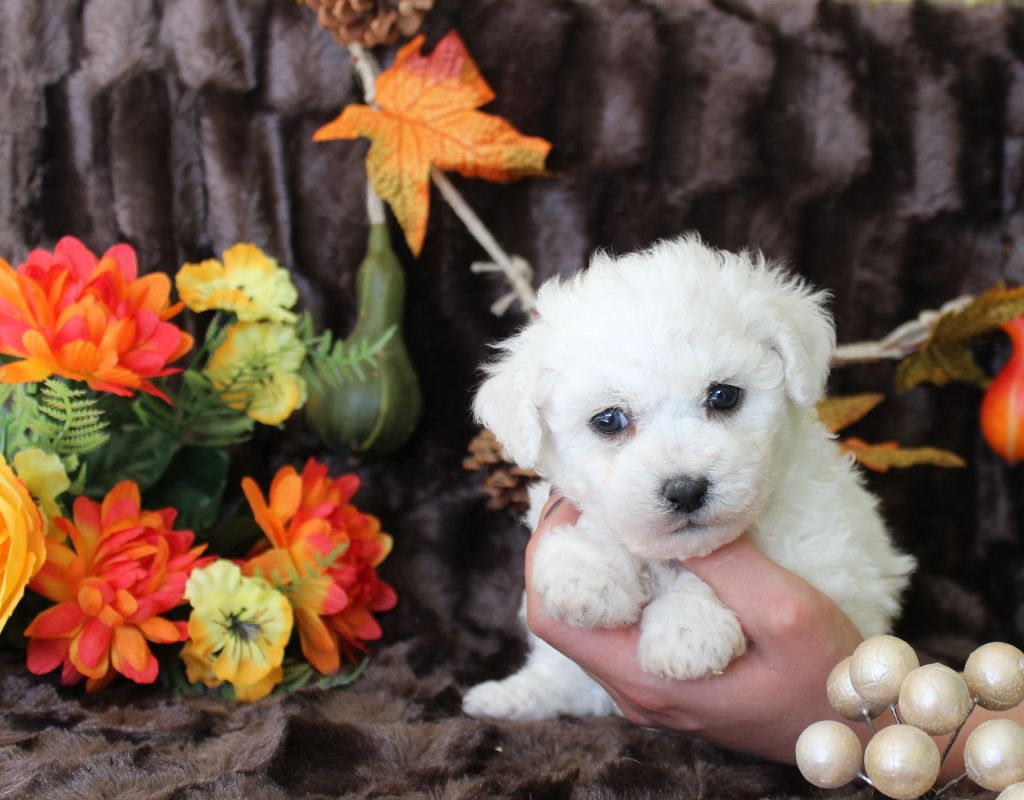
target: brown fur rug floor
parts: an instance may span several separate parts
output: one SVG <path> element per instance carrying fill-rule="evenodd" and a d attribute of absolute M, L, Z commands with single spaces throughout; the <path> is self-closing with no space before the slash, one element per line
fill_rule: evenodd
<path fill-rule="evenodd" d="M 833 291 L 841 341 L 871 338 L 959 294 L 1024 279 L 1024 9 L 1001 3 L 975 7 L 840 0 L 439 0 L 424 28 L 431 42 L 456 26 L 499 97 L 491 107 L 525 132 L 551 139 L 554 176 L 505 186 L 456 181 L 502 243 L 532 261 L 540 279 L 577 269 L 596 246 L 623 251 L 693 228 L 717 246 L 757 246 Z M 474 477 L 459 466 L 470 436 L 469 398 L 487 343 L 515 327 L 486 311 L 503 288 L 468 271 L 483 255 L 436 199 L 422 258 L 402 254 L 410 287 L 407 335 L 425 394 L 424 422 L 410 446 L 393 459 L 359 467 L 365 483 L 356 503 L 380 516 L 397 545 L 382 571 L 397 587 L 401 605 L 383 619 L 386 638 L 363 678 L 347 689 L 301 692 L 242 706 L 120 685 L 93 699 L 28 675 L 16 654 L 0 658 L 0 795 L 15 798 L 608 798 L 751 798 L 870 797 L 868 790 L 816 793 L 792 769 L 761 764 L 684 739 L 605 718 L 516 725 L 469 721 L 458 710 L 465 686 L 512 671 L 523 653 L 515 616 L 526 533 L 504 514 L 486 511 Z M 171 270 L 242 240 L 258 243 L 290 268 L 317 320 L 345 332 L 353 317 L 353 275 L 366 243 L 361 143 L 312 144 L 311 133 L 358 95 L 345 53 L 294 0 L 1 0 L 0 5 L 0 255 L 15 263 L 31 248 L 74 233 L 96 249 L 129 240 L 147 267 Z M 945 446 L 969 460 L 964 471 L 923 468 L 871 477 L 898 540 L 922 562 L 900 630 L 927 656 L 958 664 L 980 641 L 1024 641 L 1024 470 L 1004 468 L 977 435 L 977 389 L 948 386 L 891 398 L 853 432 L 869 440 Z M 262 477 L 317 447 L 296 420 L 285 438 L 268 431 L 245 454 Z M 834 391 L 888 390 L 892 370 L 885 365 L 836 373 Z M 994 366 L 1003 351 L 995 338 L 979 354 Z"/>

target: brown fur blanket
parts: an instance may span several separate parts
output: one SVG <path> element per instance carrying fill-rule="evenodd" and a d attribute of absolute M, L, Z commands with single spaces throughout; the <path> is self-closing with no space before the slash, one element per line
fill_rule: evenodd
<path fill-rule="evenodd" d="M 492 107 L 523 131 L 551 139 L 554 176 L 507 186 L 456 181 L 502 242 L 534 263 L 540 279 L 577 269 L 596 246 L 624 251 L 691 228 L 721 247 L 757 246 L 833 291 L 841 341 L 877 337 L 924 308 L 1024 273 L 1024 9 L 1004 3 L 974 7 L 842 0 L 438 0 L 425 25 L 431 41 L 456 26 L 498 95 Z M 386 636 L 364 678 L 345 690 L 298 692 L 242 707 L 121 685 L 93 699 L 30 676 L 13 655 L 0 661 L 0 795 L 19 798 L 645 798 L 817 798 L 793 769 L 762 764 L 685 739 L 605 718 L 516 725 L 472 721 L 459 713 L 465 686 L 512 671 L 523 651 L 515 616 L 525 533 L 501 513 L 489 512 L 460 460 L 473 431 L 468 400 L 486 344 L 516 325 L 486 311 L 502 287 L 467 270 L 482 255 L 447 208 L 435 201 L 422 259 L 403 256 L 410 286 L 408 337 L 425 392 L 425 419 L 411 445 L 396 457 L 359 468 L 366 482 L 356 502 L 380 515 L 397 544 L 383 572 L 397 586 L 401 605 L 383 619 Z M 0 5 L 0 255 L 15 262 L 33 246 L 73 233 L 96 249 L 129 240 L 147 267 L 171 269 L 242 240 L 256 242 L 290 268 L 317 320 L 345 331 L 353 316 L 353 275 L 365 245 L 363 143 L 312 144 L 311 132 L 359 95 L 345 54 L 293 0 L 4 0 Z M 957 663 L 982 640 L 1024 640 L 1024 470 L 1004 468 L 977 435 L 977 390 L 923 388 L 891 400 L 856 430 L 866 438 L 948 447 L 968 459 L 967 470 L 914 469 L 871 478 L 899 540 L 921 560 L 901 630 L 927 655 Z M 247 453 L 263 475 L 317 447 L 296 421 L 283 448 L 277 431 L 260 438 Z M 888 389 L 891 369 L 879 366 L 836 373 L 836 391 Z M 981 354 L 995 363 L 1001 347 L 996 339 Z M 865 789 L 830 795 L 870 797 Z"/>

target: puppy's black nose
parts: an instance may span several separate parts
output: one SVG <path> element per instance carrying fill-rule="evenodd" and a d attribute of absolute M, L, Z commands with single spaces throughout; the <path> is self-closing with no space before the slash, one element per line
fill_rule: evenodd
<path fill-rule="evenodd" d="M 670 480 L 664 484 L 662 492 L 663 496 L 673 511 L 680 513 L 690 513 L 695 511 L 703 505 L 709 485 L 707 479 L 703 477 L 696 478 L 684 475 Z"/>

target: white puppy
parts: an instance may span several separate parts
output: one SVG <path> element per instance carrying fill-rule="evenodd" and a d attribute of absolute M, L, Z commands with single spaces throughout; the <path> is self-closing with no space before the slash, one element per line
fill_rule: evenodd
<path fill-rule="evenodd" d="M 640 625 L 639 661 L 647 671 L 667 679 L 689 680 L 723 669 L 746 648 L 736 615 L 722 605 L 710 587 L 679 565 L 678 560 L 705 555 L 746 532 L 765 553 L 833 598 L 865 636 L 888 632 L 915 561 L 893 548 L 872 496 L 864 489 L 857 471 L 816 417 L 815 405 L 822 395 L 836 337 L 823 294 L 752 255 L 715 251 L 691 235 L 619 259 L 598 253 L 587 270 L 566 281 L 550 280 L 540 289 L 536 319 L 498 347 L 503 352 L 476 396 L 475 411 L 516 463 L 535 470 L 583 511 L 577 525 L 553 530 L 537 549 L 533 569 L 534 586 L 550 614 L 580 628 Z M 480 684 L 467 693 L 463 705 L 469 715 L 541 720 L 562 714 L 607 714 L 616 711 L 611 699 L 573 663 L 533 636 L 527 665 L 507 679 Z M 547 493 L 546 484 L 533 493 L 531 526 Z"/>

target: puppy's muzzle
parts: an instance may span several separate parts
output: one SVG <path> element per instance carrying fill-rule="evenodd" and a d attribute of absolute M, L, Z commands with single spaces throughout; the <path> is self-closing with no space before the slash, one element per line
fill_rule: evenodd
<path fill-rule="evenodd" d="M 683 475 L 666 481 L 662 489 L 662 495 L 672 512 L 683 514 L 691 513 L 697 510 L 704 504 L 709 486 L 707 478 Z"/>

